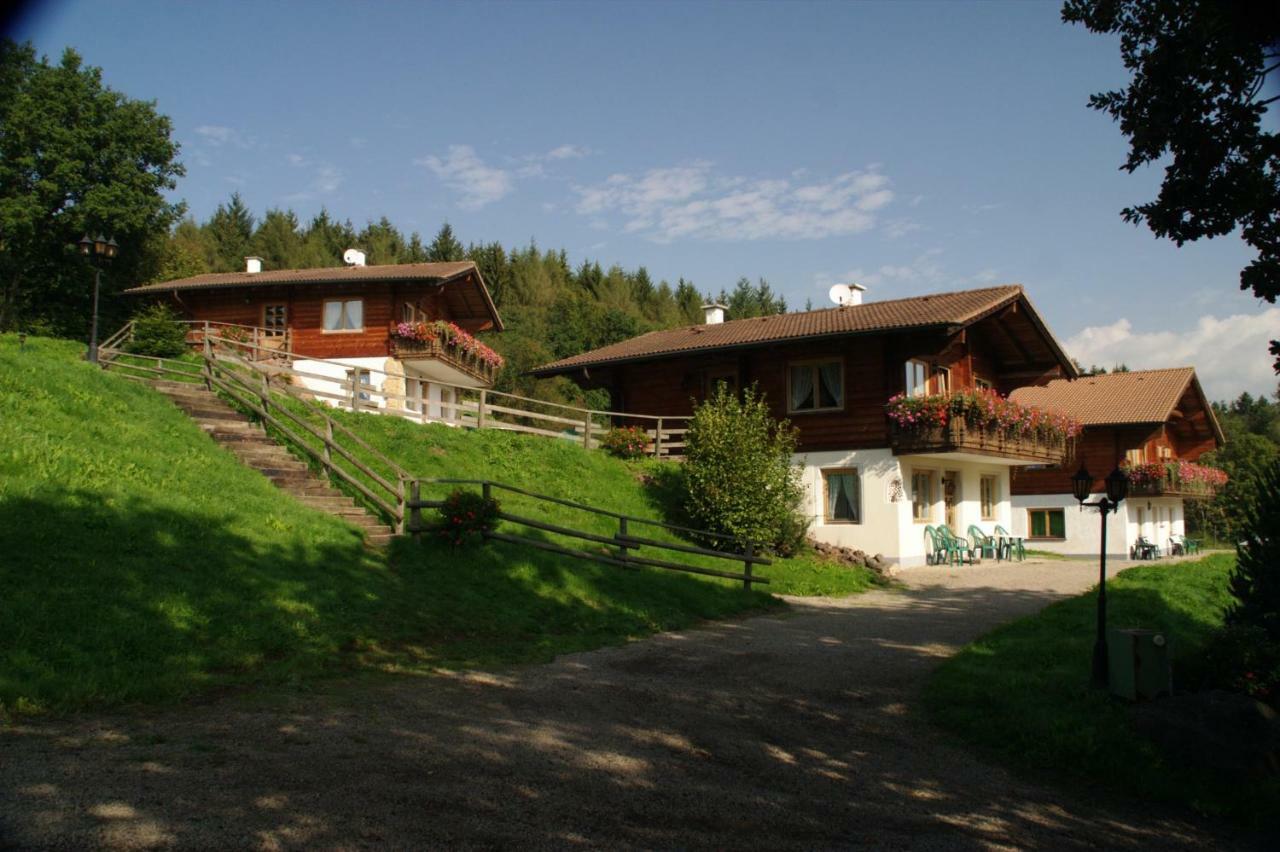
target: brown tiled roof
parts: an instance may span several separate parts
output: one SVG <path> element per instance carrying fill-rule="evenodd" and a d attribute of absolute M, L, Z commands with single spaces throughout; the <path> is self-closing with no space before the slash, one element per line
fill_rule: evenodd
<path fill-rule="evenodd" d="M 688 326 L 646 334 L 541 366 L 531 371 L 534 376 L 554 375 L 580 368 L 647 359 L 676 354 L 799 339 L 902 329 L 970 324 L 1023 296 L 1023 289 L 1019 284 L 867 303 L 860 305 L 729 321 L 719 324 Z"/>
<path fill-rule="evenodd" d="M 1082 377 L 1074 380 L 1054 380 L 1043 386 L 1032 386 L 1016 389 L 1009 397 L 1020 404 L 1061 411 L 1075 418 L 1085 425 L 1118 425 L 1163 423 L 1167 420 L 1191 383 L 1205 407 L 1210 424 L 1219 441 L 1223 440 L 1222 432 L 1210 405 L 1206 401 L 1192 367 L 1123 372 Z"/>
<path fill-rule="evenodd" d="M 314 283 L 336 283 L 358 281 L 435 280 L 449 280 L 460 276 L 476 268 L 473 261 L 337 267 L 262 271 L 257 273 L 243 272 L 209 273 L 171 281 L 145 285 L 125 290 L 125 294 L 138 294 L 279 284 Z"/>
<path fill-rule="evenodd" d="M 300 284 L 323 284 L 374 281 L 438 281 L 444 283 L 460 278 L 474 271 L 485 306 L 494 320 L 495 327 L 500 331 L 504 326 L 474 261 L 457 261 L 363 266 L 329 267 L 262 271 L 257 273 L 244 272 L 210 273 L 164 282 L 144 285 L 123 291 L 127 295 L 160 294 L 176 291 L 206 290 L 245 287 Z"/>

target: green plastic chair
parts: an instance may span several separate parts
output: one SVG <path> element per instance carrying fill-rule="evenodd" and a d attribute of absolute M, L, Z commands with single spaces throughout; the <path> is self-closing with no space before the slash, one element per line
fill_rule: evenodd
<path fill-rule="evenodd" d="M 972 542 L 974 549 L 984 558 L 998 558 L 997 553 L 997 541 L 993 536 L 985 534 L 977 525 L 971 525 L 968 529 L 968 534 Z"/>
<path fill-rule="evenodd" d="M 994 534 L 1000 539 L 1007 558 L 1011 560 L 1016 557 L 1019 561 L 1025 560 L 1025 544 L 1023 538 L 1013 536 L 1001 526 L 997 525 L 994 530 Z"/>
<path fill-rule="evenodd" d="M 932 565 L 943 564 L 947 557 L 947 553 L 945 545 L 945 537 L 941 535 L 938 529 L 931 525 L 925 525 L 924 533 L 926 552 L 926 563 Z"/>
<path fill-rule="evenodd" d="M 974 564 L 975 558 L 975 551 L 970 545 L 967 539 L 963 539 L 955 535 L 947 525 L 943 524 L 935 528 L 935 534 L 942 537 L 948 564 L 959 564 L 963 565 L 966 561 L 970 564 Z"/>

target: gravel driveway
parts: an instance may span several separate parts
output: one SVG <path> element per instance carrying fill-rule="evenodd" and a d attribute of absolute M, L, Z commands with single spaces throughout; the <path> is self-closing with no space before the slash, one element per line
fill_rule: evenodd
<path fill-rule="evenodd" d="M 908 710 L 930 667 L 976 634 L 1092 584 L 1097 567 L 1075 561 L 910 570 L 905 591 L 877 592 L 841 600 L 794 599 L 788 612 L 676 633 L 515 670 L 323 684 L 318 692 L 233 697 L 178 710 L 42 722 L 0 731 L 0 847 L 34 848 L 179 846 L 185 848 L 659 847 L 748 849 L 877 848 L 1168 848 L 1234 845 L 1229 838 L 1151 808 L 1084 800 L 1012 775 L 947 742 Z"/>

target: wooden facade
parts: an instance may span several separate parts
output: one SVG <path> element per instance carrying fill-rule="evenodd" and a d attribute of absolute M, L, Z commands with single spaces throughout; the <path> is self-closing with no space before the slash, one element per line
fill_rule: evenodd
<path fill-rule="evenodd" d="M 609 388 L 615 410 L 686 416 L 707 396 L 716 381 L 728 381 L 735 389 L 754 385 L 763 393 L 775 417 L 789 419 L 798 430 L 800 451 L 869 449 L 891 446 L 885 407 L 891 397 L 906 390 L 907 361 L 924 362 L 931 376 L 931 390 L 966 390 L 978 387 L 980 382 L 1004 394 L 1024 384 L 1042 383 L 1068 375 L 1066 367 L 1024 313 L 1013 312 L 983 320 L 967 327 L 859 334 L 704 352 L 590 368 L 569 374 L 583 386 Z M 835 359 L 842 364 L 843 403 L 837 410 L 789 411 L 789 366 Z"/>

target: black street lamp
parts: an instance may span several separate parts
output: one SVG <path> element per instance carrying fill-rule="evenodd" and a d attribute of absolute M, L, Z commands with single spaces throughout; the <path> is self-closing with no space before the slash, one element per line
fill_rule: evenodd
<path fill-rule="evenodd" d="M 106 238 L 100 233 L 92 240 L 86 233 L 77 244 L 80 255 L 89 259 L 95 268 L 92 318 L 87 360 L 92 363 L 98 363 L 97 331 L 101 268 L 110 263 L 115 257 L 118 251 L 118 245 L 113 238 Z"/>
<path fill-rule="evenodd" d="M 1109 678 L 1109 665 L 1106 635 L 1106 549 L 1107 513 L 1115 511 L 1127 495 L 1128 478 L 1117 466 L 1106 478 L 1106 496 L 1093 503 L 1085 503 L 1092 490 L 1093 478 L 1082 465 L 1072 479 L 1073 493 L 1082 507 L 1099 507 L 1101 519 L 1100 577 L 1097 610 L 1097 630 L 1092 663 L 1092 683 L 1095 687 L 1107 688 Z"/>

